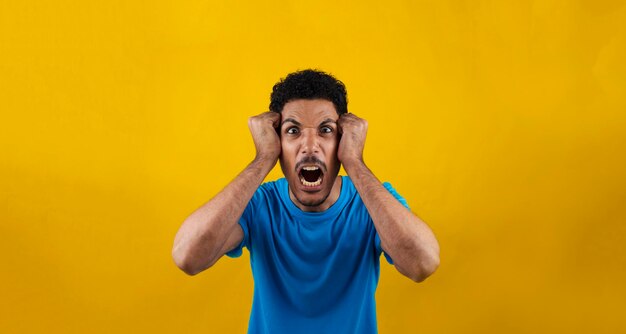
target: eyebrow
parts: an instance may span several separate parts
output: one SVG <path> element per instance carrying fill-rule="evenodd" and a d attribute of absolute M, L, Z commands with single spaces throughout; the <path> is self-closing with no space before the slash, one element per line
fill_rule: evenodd
<path fill-rule="evenodd" d="M 294 124 L 297 126 L 302 126 L 302 124 L 294 119 L 292 118 L 287 118 L 281 122 L 281 128 L 285 123 L 289 122 Z M 327 118 L 319 124 L 321 126 L 327 124 L 332 123 L 336 125 L 337 121 L 333 120 L 334 119 Z"/>
<path fill-rule="evenodd" d="M 294 119 L 292 118 L 288 118 L 284 120 L 281 123 L 281 128 L 285 123 L 289 122 L 293 123 L 298 126 L 301 126 L 301 123 L 300 123 Z"/>
<path fill-rule="evenodd" d="M 320 126 L 323 125 L 330 123 L 332 123 L 336 125 L 337 121 L 336 121 L 332 119 L 329 118 L 325 119 L 322 123 L 321 121 Z"/>

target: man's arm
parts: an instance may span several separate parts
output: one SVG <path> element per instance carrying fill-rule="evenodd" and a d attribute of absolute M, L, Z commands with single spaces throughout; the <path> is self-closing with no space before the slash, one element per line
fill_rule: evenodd
<path fill-rule="evenodd" d="M 431 229 L 421 220 L 397 200 L 381 183 L 363 162 L 362 156 L 367 129 L 367 122 L 351 114 L 345 114 L 340 117 L 339 124 L 342 135 L 338 153 L 339 158 L 361 197 L 374 223 L 377 232 L 381 240 L 381 245 L 383 249 L 393 260 L 395 267 L 399 272 L 417 282 L 423 281 L 435 271 L 439 265 L 439 245 Z"/>
<path fill-rule="evenodd" d="M 257 155 L 253 161 L 232 181 L 219 193 L 212 199 L 194 212 L 184 221 L 175 238 L 172 255 L 177 266 L 187 274 L 194 275 L 210 267 L 227 252 L 240 244 L 244 236 L 241 227 L 238 222 L 245 208 L 259 186 L 277 162 L 280 151 L 280 142 L 275 129 L 280 122 L 280 114 L 273 112 L 267 112 L 249 119 L 249 126 L 255 143 Z"/>

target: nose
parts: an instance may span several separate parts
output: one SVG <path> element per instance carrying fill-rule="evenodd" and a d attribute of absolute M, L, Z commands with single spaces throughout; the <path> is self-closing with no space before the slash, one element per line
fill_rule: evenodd
<path fill-rule="evenodd" d="M 304 154 L 310 154 L 319 153 L 319 140 L 316 129 L 304 129 L 302 132 L 301 140 L 302 138 L 301 153 Z"/>

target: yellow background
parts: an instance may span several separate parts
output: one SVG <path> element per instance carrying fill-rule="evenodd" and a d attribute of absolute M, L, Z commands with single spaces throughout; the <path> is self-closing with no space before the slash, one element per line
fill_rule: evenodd
<path fill-rule="evenodd" d="M 68 1 L 49 1 L 1 1 L 0 12 L 0 333 L 107 333 L 245 333 L 253 289 L 247 253 L 240 259 L 223 259 L 211 270 L 190 278 L 176 268 L 170 254 L 174 235 L 185 217 L 221 189 L 253 158 L 253 149 L 246 118 L 267 110 L 272 84 L 291 71 L 312 67 L 332 72 L 348 86 L 350 111 L 370 121 L 365 161 L 381 180 L 390 181 L 435 232 L 441 244 L 441 268 L 421 285 L 410 282 L 385 263 L 377 293 L 380 333 L 617 333 L 626 331 L 626 169 L 626 10 L 625 1 L 356 1 L 352 2 Z M 267 179 L 282 176 L 277 167 Z"/>

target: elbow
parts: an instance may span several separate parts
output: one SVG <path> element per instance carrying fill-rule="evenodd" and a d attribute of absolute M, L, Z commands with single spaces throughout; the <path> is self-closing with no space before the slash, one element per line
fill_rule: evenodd
<path fill-rule="evenodd" d="M 430 245 L 430 247 L 423 249 L 420 255 L 417 256 L 417 262 L 414 268 L 412 277 L 410 277 L 414 282 L 421 283 L 436 272 L 440 264 L 440 250 L 438 242 L 435 240 L 433 244 Z"/>
<path fill-rule="evenodd" d="M 214 238 L 210 235 L 202 237 L 193 237 L 193 238 L 179 232 L 176 237 L 172 249 L 172 257 L 174 262 L 178 268 L 188 275 L 193 276 L 213 266 L 220 256 L 217 255 L 216 243 L 214 242 Z"/>
<path fill-rule="evenodd" d="M 195 269 L 195 268 L 186 262 L 181 261 L 179 260 L 175 260 L 175 262 L 178 268 L 184 272 L 186 274 L 190 276 L 193 276 L 199 273 L 200 271 Z"/>
<path fill-rule="evenodd" d="M 202 271 L 203 270 L 195 270 L 189 267 L 184 267 L 180 269 L 186 274 L 190 276 L 194 276 Z"/>
<path fill-rule="evenodd" d="M 433 255 L 428 257 L 428 258 L 418 262 L 410 273 L 405 276 L 409 277 L 413 282 L 420 283 L 424 281 L 434 273 L 438 269 L 440 262 L 439 255 Z"/>
<path fill-rule="evenodd" d="M 172 251 L 172 257 L 176 266 L 186 274 L 190 276 L 193 276 L 208 268 L 202 268 L 194 262 L 192 257 L 186 251 L 179 249 L 182 247 L 177 247 L 175 246 Z"/>
<path fill-rule="evenodd" d="M 172 257 L 174 261 L 174 262 L 178 268 L 188 275 L 192 276 L 196 274 L 198 274 L 197 273 L 191 265 L 184 254 L 175 247 L 174 248 L 172 252 Z"/>

